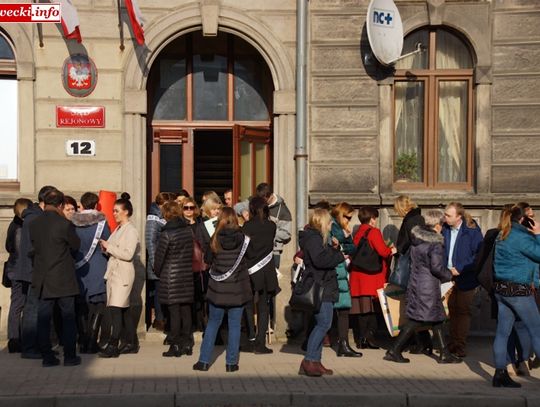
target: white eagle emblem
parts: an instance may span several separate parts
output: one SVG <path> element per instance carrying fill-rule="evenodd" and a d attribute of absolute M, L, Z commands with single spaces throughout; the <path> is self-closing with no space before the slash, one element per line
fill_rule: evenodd
<path fill-rule="evenodd" d="M 71 80 L 71 85 L 77 88 L 83 88 L 89 86 L 90 76 L 90 68 L 88 64 L 78 63 L 74 63 L 69 69 L 69 77 Z"/>

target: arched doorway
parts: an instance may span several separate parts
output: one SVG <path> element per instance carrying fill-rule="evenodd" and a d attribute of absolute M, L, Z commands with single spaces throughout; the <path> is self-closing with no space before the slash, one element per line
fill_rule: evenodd
<path fill-rule="evenodd" d="M 148 156 L 147 175 L 149 200 L 160 191 L 177 191 L 183 188 L 192 193 L 198 201 L 205 190 L 214 190 L 219 194 L 232 187 L 234 201 L 244 199 L 253 193 L 256 185 L 261 182 L 272 182 L 272 97 L 274 89 L 271 73 L 262 57 L 255 48 L 242 39 L 232 34 L 221 33 L 216 37 L 203 37 L 202 32 L 198 31 L 180 37 L 172 41 L 162 50 L 152 65 L 147 84 L 148 105 L 147 136 Z"/>

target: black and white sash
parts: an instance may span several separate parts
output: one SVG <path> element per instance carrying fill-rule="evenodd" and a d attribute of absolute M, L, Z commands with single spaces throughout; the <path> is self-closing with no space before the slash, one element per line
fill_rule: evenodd
<path fill-rule="evenodd" d="M 261 260 L 253 266 L 248 269 L 249 276 L 255 273 L 261 269 L 269 263 L 273 257 L 273 252 L 271 252 L 267 255 Z"/>
<path fill-rule="evenodd" d="M 223 274 L 215 274 L 211 268 L 209 273 L 211 278 L 216 281 L 220 282 L 225 280 L 229 278 L 236 270 L 240 264 L 241 261 L 245 254 L 250 241 L 250 238 L 247 236 L 245 236 L 241 251 L 235 263 L 232 268 L 225 273 Z"/>
<path fill-rule="evenodd" d="M 90 259 L 94 253 L 103 232 L 106 221 L 107 220 L 103 220 L 98 223 L 91 247 L 87 253 L 84 258 L 75 264 L 75 268 L 78 269 L 84 266 Z"/>

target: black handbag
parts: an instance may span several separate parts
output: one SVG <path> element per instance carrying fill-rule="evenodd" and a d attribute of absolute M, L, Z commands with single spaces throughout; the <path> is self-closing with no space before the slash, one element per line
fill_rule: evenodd
<path fill-rule="evenodd" d="M 322 301 L 324 289 L 318 281 L 316 281 L 312 272 L 307 271 L 304 267 L 300 272 L 294 285 L 289 303 L 290 306 L 296 309 L 307 311 L 311 311 L 315 313 L 319 312 Z"/>
<path fill-rule="evenodd" d="M 491 249 L 487 257 L 481 267 L 476 277 L 479 283 L 487 292 L 491 292 L 493 288 L 494 282 L 494 263 L 495 243 Z"/>
<path fill-rule="evenodd" d="M 367 239 L 371 228 L 363 235 L 359 242 L 356 250 L 352 257 L 351 262 L 353 267 L 369 274 L 376 274 L 382 270 L 382 260 L 378 253 L 372 248 Z"/>
<path fill-rule="evenodd" d="M 394 262 L 394 267 L 388 279 L 388 283 L 399 286 L 403 288 L 407 288 L 410 277 L 410 250 L 408 250 L 399 256 Z"/>
<path fill-rule="evenodd" d="M 12 287 L 12 283 L 7 274 L 8 264 L 9 263 L 5 262 L 4 265 L 2 277 L 2 285 L 7 288 L 11 288 Z"/>

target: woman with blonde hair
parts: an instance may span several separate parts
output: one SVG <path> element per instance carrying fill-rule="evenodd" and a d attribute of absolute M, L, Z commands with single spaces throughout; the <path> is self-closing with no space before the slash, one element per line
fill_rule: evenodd
<path fill-rule="evenodd" d="M 313 275 L 314 280 L 320 284 L 323 289 L 321 308 L 314 315 L 316 323 L 308 339 L 306 355 L 300 366 L 299 374 L 310 376 L 332 375 L 333 371 L 324 367 L 321 362 L 323 342 L 324 338 L 332 323 L 333 309 L 333 303 L 339 299 L 339 293 L 336 274 L 336 267 L 344 261 L 344 256 L 338 248 L 339 244 L 335 240 L 329 239 L 332 226 L 332 217 L 327 210 L 318 208 L 313 210 L 309 219 L 309 223 L 304 230 L 299 232 L 299 244 L 304 254 L 305 273 Z"/>
<path fill-rule="evenodd" d="M 228 340 L 226 354 L 226 372 L 233 372 L 238 370 L 241 322 L 244 306 L 248 301 L 252 300 L 252 291 L 247 266 L 244 256 L 248 247 L 250 239 L 244 235 L 240 229 L 235 211 L 227 206 L 222 211 L 218 218 L 217 228 L 211 240 L 210 247 L 205 256 L 206 262 L 211 265 L 207 296 L 207 300 L 209 304 L 209 319 L 205 331 L 198 362 L 193 366 L 193 370 L 208 371 L 217 334 L 225 313 L 228 315 Z"/>
<path fill-rule="evenodd" d="M 416 226 L 424 226 L 425 224 L 424 219 L 421 214 L 421 210 L 413 200 L 408 195 L 401 195 L 394 200 L 394 210 L 399 216 L 403 218 L 402 224 L 400 228 L 396 244 L 397 252 L 401 255 L 406 253 L 410 247 L 411 235 L 411 230 Z"/>
<path fill-rule="evenodd" d="M 338 339 L 338 343 L 337 356 L 354 357 L 361 357 L 363 353 L 357 352 L 350 347 L 348 339 L 349 321 L 349 313 L 351 306 L 350 286 L 349 286 L 347 265 L 345 261 L 336 266 L 336 270 L 339 294 L 338 301 L 334 303 L 334 309 L 337 315 Z M 331 213 L 333 218 L 331 229 L 331 238 L 337 242 L 342 253 L 346 256 L 352 255 L 355 249 L 351 234 L 352 232 L 350 225 L 354 212 L 354 208 L 349 204 L 345 202 L 341 202 L 335 206 Z"/>

